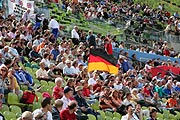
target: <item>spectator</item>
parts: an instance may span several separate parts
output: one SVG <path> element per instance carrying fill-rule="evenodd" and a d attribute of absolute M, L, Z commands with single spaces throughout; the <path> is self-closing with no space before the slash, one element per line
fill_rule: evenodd
<path fill-rule="evenodd" d="M 62 85 L 63 81 L 61 77 L 60 79 L 59 77 L 55 79 L 55 84 L 56 84 L 54 88 L 53 89 L 53 96 L 55 100 L 57 99 L 61 99 L 63 96 L 63 90 Z"/>
<path fill-rule="evenodd" d="M 157 120 L 157 110 L 153 108 L 150 110 L 150 118 L 147 120 Z"/>
<path fill-rule="evenodd" d="M 60 114 L 60 119 L 63 120 L 77 120 L 77 118 L 75 114 L 76 111 L 78 106 L 77 107 L 77 103 L 74 101 L 72 101 L 68 103 L 67 108 L 61 111 Z"/>
<path fill-rule="evenodd" d="M 60 54 L 58 45 L 55 45 L 53 51 L 52 49 L 51 54 L 55 55 L 53 56 L 53 60 L 56 60 L 57 56 Z"/>
<path fill-rule="evenodd" d="M 33 115 L 37 116 L 35 115 L 41 112 L 45 113 L 46 117 L 47 115 L 47 120 L 53 120 L 51 110 L 52 112 L 52 102 L 51 98 L 45 98 L 47 97 L 43 98 L 43 99 L 41 103 L 41 108 L 39 109 L 35 109 L 37 110 L 33 111 Z"/>
<path fill-rule="evenodd" d="M 54 71 L 55 65 L 54 63 L 50 63 L 48 66 L 49 70 L 48 69 L 47 73 L 50 79 L 51 78 L 54 82 L 54 78 L 55 79 L 58 77 L 62 77 L 60 75 L 56 75 L 53 71 Z"/>
<path fill-rule="evenodd" d="M 93 74 L 93 77 L 88 80 L 88 85 L 95 85 L 96 83 L 96 78 L 97 80 L 99 76 L 95 71 Z"/>
<path fill-rule="evenodd" d="M 66 76 L 73 77 L 77 76 L 76 75 L 72 66 L 71 67 L 71 62 L 72 61 L 68 60 L 66 61 L 66 65 L 63 69 L 63 74 Z"/>
<path fill-rule="evenodd" d="M 74 26 L 74 28 L 71 32 L 71 38 L 74 45 L 78 45 L 79 43 L 79 39 L 80 37 L 78 33 L 78 27 L 76 26 Z"/>
<path fill-rule="evenodd" d="M 56 69 L 58 69 L 60 73 L 63 73 L 63 69 L 66 65 L 66 58 L 65 57 L 61 57 L 61 62 L 60 62 L 57 64 Z"/>
<path fill-rule="evenodd" d="M 30 20 L 30 9 L 27 10 L 27 11 L 23 13 L 22 18 L 25 22 L 26 21 Z"/>
<path fill-rule="evenodd" d="M 3 102 L 1 98 L 0 100 L 0 110 L 2 110 L 2 107 L 3 103 L 2 105 Z M 4 115 L 0 113 L 0 118 L 1 120 L 5 120 L 4 116 L 2 116 Z"/>
<path fill-rule="evenodd" d="M 177 97 L 178 97 L 176 93 L 172 94 L 172 97 L 167 100 L 167 108 L 171 108 L 178 111 L 180 110 L 180 105 L 179 107 L 177 101 Z"/>
<path fill-rule="evenodd" d="M 20 120 L 33 120 L 33 115 L 30 111 L 27 111 L 23 112 Z"/>
<path fill-rule="evenodd" d="M 44 62 L 40 62 L 39 65 L 40 63 L 40 70 L 39 68 L 36 72 L 36 78 L 40 80 L 51 80 L 48 75 L 46 69 L 45 71 L 45 66 Z"/>
<path fill-rule="evenodd" d="M 29 60 L 32 61 L 39 61 L 40 57 L 41 59 L 40 53 L 39 55 L 37 51 L 36 53 L 37 47 L 38 46 L 34 45 L 32 47 L 32 51 L 30 51 L 29 56 Z"/>
<path fill-rule="evenodd" d="M 96 48 L 96 43 L 95 39 L 96 39 L 94 35 L 93 36 L 93 31 L 91 30 L 90 29 L 89 34 L 87 37 L 87 42 L 89 45 L 89 47 L 92 47 L 93 45 L 93 48 Z"/>
<path fill-rule="evenodd" d="M 66 86 L 64 89 L 64 94 L 62 98 L 61 99 L 63 102 L 62 110 L 65 110 L 68 106 L 68 105 L 71 100 L 70 98 L 72 98 L 73 94 L 73 89 L 69 88 L 71 87 Z"/>
<path fill-rule="evenodd" d="M 163 89 L 164 92 L 167 97 L 170 97 L 172 93 L 172 87 L 171 83 L 167 83 Z"/>
<path fill-rule="evenodd" d="M 126 93 L 126 95 L 125 99 L 124 99 L 122 104 L 125 104 L 123 105 L 128 106 L 130 103 L 132 107 L 133 106 L 135 105 L 135 104 L 131 102 L 132 98 L 132 97 L 131 93 Z"/>
<path fill-rule="evenodd" d="M 63 105 L 63 101 L 60 100 L 60 99 L 56 99 L 58 100 L 55 100 L 54 106 L 52 108 L 52 114 L 53 120 L 60 120 L 60 113 Z"/>
<path fill-rule="evenodd" d="M 84 97 L 82 93 L 83 87 L 81 86 L 77 86 L 75 90 L 77 93 L 74 97 L 78 104 L 78 108 L 79 106 L 78 110 L 79 108 L 81 112 L 87 114 L 92 114 L 96 116 L 97 116 L 97 113 L 92 110 L 92 108 L 90 108 L 88 104 L 87 103 L 87 102 Z"/>
<path fill-rule="evenodd" d="M 111 55 L 113 54 L 111 40 L 109 39 L 105 39 L 105 43 L 104 44 L 105 46 L 104 47 L 107 53 Z"/>
<path fill-rule="evenodd" d="M 126 108 L 127 114 L 123 116 L 122 116 L 121 120 L 134 120 L 133 115 L 133 106 L 130 104 L 126 106 Z"/>
<path fill-rule="evenodd" d="M 57 40 L 59 28 L 59 24 L 54 18 L 54 16 L 51 16 L 51 19 L 49 23 L 49 28 L 52 29 L 52 33 Z"/>

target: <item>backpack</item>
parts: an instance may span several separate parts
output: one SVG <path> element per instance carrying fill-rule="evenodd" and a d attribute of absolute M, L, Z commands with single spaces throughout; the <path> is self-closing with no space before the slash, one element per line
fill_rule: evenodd
<path fill-rule="evenodd" d="M 33 104 L 35 98 L 36 98 L 36 102 L 38 102 L 38 98 L 36 94 L 35 95 L 35 91 L 27 91 L 27 90 L 23 92 L 23 95 L 20 100 L 21 103 L 29 104 Z"/>

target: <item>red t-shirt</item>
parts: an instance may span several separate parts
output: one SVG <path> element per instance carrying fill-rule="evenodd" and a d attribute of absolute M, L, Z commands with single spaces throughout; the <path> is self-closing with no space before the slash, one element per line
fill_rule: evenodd
<path fill-rule="evenodd" d="M 68 108 L 66 109 L 61 111 L 60 114 L 60 119 L 63 120 L 77 120 L 75 113 L 71 114 L 69 112 Z"/>
<path fill-rule="evenodd" d="M 101 92 L 101 87 L 102 86 L 98 84 L 94 84 L 93 89 L 94 92 L 98 87 L 100 87 L 99 91 L 98 89 L 97 92 Z"/>
<path fill-rule="evenodd" d="M 108 54 L 113 54 L 112 45 L 111 43 L 107 43 L 106 45 L 105 43 L 105 48 Z"/>
<path fill-rule="evenodd" d="M 177 103 L 176 99 L 171 98 L 167 100 L 167 104 L 168 102 L 167 107 L 167 108 L 174 107 L 178 106 L 177 105 Z M 171 107 L 170 105 L 171 103 Z"/>
<path fill-rule="evenodd" d="M 150 96 L 150 91 L 145 88 L 144 89 L 144 93 L 149 96 Z"/>
<path fill-rule="evenodd" d="M 82 92 L 85 97 L 89 97 L 90 95 L 90 90 L 87 88 L 83 88 L 83 91 Z"/>
<path fill-rule="evenodd" d="M 55 100 L 58 99 L 63 98 L 61 97 L 63 96 L 58 93 L 63 93 L 63 88 L 60 88 L 56 85 L 53 89 L 53 96 Z"/>
<path fill-rule="evenodd" d="M 164 50 L 163 53 L 163 55 L 168 56 L 170 56 L 170 54 L 169 50 Z"/>

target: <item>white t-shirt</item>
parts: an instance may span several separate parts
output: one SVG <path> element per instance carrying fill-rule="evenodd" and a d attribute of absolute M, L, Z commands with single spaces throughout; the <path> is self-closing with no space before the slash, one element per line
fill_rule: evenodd
<path fill-rule="evenodd" d="M 121 83 L 117 85 L 115 82 L 114 87 L 116 90 L 121 90 L 123 88 L 123 84 Z"/>
<path fill-rule="evenodd" d="M 123 116 L 122 116 L 121 120 L 128 120 L 128 114 L 127 114 Z M 137 120 L 135 118 L 131 117 L 130 120 Z"/>
<path fill-rule="evenodd" d="M 49 28 L 53 28 L 51 29 L 57 28 L 59 31 L 59 24 L 55 19 L 51 19 L 51 21 L 49 23 Z"/>
<path fill-rule="evenodd" d="M 71 100 L 67 98 L 64 96 L 60 99 L 63 101 L 63 105 L 61 110 L 63 110 L 67 108 L 69 103 Z"/>
<path fill-rule="evenodd" d="M 71 38 L 77 38 L 79 41 L 79 35 L 74 28 L 71 32 Z"/>
<path fill-rule="evenodd" d="M 70 68 L 67 66 L 63 68 L 63 74 L 70 75 L 74 75 L 75 74 L 74 70 L 72 66 Z"/>
<path fill-rule="evenodd" d="M 96 80 L 95 82 L 94 78 L 90 78 L 88 81 L 88 85 L 92 85 L 96 84 Z"/>

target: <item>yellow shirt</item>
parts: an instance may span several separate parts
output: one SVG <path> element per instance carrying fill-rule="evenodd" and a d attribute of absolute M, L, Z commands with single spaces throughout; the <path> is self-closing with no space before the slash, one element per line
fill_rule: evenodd
<path fill-rule="evenodd" d="M 14 85 L 13 83 L 13 89 L 18 90 L 20 90 L 20 88 L 18 84 L 17 80 L 14 76 L 12 79 L 9 77 L 8 78 L 11 85 L 13 81 Z"/>

